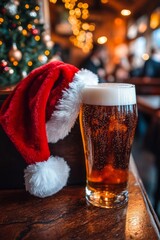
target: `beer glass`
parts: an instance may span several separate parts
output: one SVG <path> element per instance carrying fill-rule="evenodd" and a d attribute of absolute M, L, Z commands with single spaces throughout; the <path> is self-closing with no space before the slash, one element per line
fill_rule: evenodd
<path fill-rule="evenodd" d="M 82 96 L 82 104 L 80 112 L 80 125 L 83 143 L 85 157 L 86 171 L 86 198 L 89 203 L 96 206 L 106 208 L 114 208 L 124 206 L 128 201 L 128 192 L 127 188 L 128 180 L 129 159 L 137 121 L 137 114 L 136 99 L 135 86 L 131 84 L 119 83 L 102 83 L 92 86 L 86 86 L 83 91 Z"/>

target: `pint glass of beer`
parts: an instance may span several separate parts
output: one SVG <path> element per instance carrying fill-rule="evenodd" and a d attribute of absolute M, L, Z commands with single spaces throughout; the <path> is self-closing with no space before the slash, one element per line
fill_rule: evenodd
<path fill-rule="evenodd" d="M 106 208 L 116 208 L 125 205 L 128 201 L 128 192 L 127 188 L 128 178 L 128 173 L 130 154 L 137 121 L 137 114 L 136 99 L 135 86 L 131 84 L 117 83 L 104 83 L 85 87 L 82 94 L 82 101 L 83 101 L 80 112 L 80 124 L 85 156 L 86 170 L 86 198 L 88 202 L 96 206 Z"/>

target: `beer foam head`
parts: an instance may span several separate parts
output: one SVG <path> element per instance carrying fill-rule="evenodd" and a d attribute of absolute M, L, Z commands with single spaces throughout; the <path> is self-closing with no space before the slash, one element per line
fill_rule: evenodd
<path fill-rule="evenodd" d="M 121 105 L 125 105 L 136 104 L 136 99 L 135 86 L 131 84 L 119 83 L 100 83 L 100 84 L 88 86 L 85 87 L 82 94 L 82 99 L 83 103 L 93 105 L 113 106 Z"/>

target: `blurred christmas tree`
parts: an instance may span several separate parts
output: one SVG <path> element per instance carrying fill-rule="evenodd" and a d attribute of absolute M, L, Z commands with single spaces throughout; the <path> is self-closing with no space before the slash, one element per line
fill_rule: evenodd
<path fill-rule="evenodd" d="M 16 0 L 1 0 L 0 3 L 0 89 L 6 86 L 10 86 L 15 84 L 25 77 L 30 71 L 39 66 L 47 62 L 51 55 L 50 51 L 52 47 L 52 42 L 49 35 L 44 30 L 44 26 L 40 19 L 41 15 L 40 8 L 36 0 L 22 0 L 24 1 Z"/>

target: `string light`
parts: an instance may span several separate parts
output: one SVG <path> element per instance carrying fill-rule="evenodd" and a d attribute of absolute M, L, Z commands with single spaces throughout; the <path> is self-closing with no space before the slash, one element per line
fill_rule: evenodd
<path fill-rule="evenodd" d="M 40 9 L 39 5 L 38 7 L 37 5 L 35 8 L 36 11 L 39 11 Z"/>
<path fill-rule="evenodd" d="M 131 13 L 131 11 L 127 9 L 123 9 L 121 12 L 121 15 L 125 16 L 129 16 Z"/>
<path fill-rule="evenodd" d="M 81 3 L 83 2 L 75 3 L 78 1 L 74 0 L 76 1 L 71 0 L 72 4 L 74 7 L 75 8 L 69 11 L 69 16 L 68 20 L 72 27 L 73 36 L 70 38 L 71 42 L 76 46 L 80 48 L 85 52 L 89 52 L 90 50 L 93 46 L 93 34 L 87 34 L 91 32 L 89 31 L 93 31 L 95 30 L 95 26 L 92 24 L 90 24 L 85 21 L 83 21 L 89 17 L 88 4 L 89 3 Z M 69 2 L 69 0 L 64 0 L 64 2 Z"/>
<path fill-rule="evenodd" d="M 151 14 L 150 23 L 150 27 L 153 29 L 157 28 L 159 26 L 160 20 L 159 13 L 158 12 L 154 12 Z"/>
<path fill-rule="evenodd" d="M 23 29 L 22 32 L 23 36 L 27 36 L 28 33 L 27 30 Z"/>
<path fill-rule="evenodd" d="M 13 61 L 13 65 L 16 66 L 18 65 L 18 61 Z"/>
<path fill-rule="evenodd" d="M 88 3 L 78 2 L 77 1 L 79 0 L 62 0 L 63 4 L 64 2 L 64 6 L 68 11 L 69 9 L 69 15 L 68 20 L 71 25 L 73 36 L 70 37 L 70 40 L 73 44 L 74 45 L 81 49 L 85 52 L 89 52 L 93 47 L 93 36 L 92 32 L 95 30 L 95 26 L 93 23 L 89 23 L 85 20 L 87 20 L 89 16 L 89 12 L 88 7 L 89 7 Z M 53 3 L 55 2 L 52 0 L 49 1 Z"/>
<path fill-rule="evenodd" d="M 39 41 L 40 40 L 40 36 L 37 35 L 34 37 L 35 41 Z"/>
<path fill-rule="evenodd" d="M 33 64 L 33 62 L 32 61 L 28 61 L 27 65 L 28 63 L 28 66 L 32 66 Z"/>
<path fill-rule="evenodd" d="M 95 25 L 94 24 L 90 24 L 89 27 L 89 29 L 91 32 L 95 30 Z"/>
<path fill-rule="evenodd" d="M 85 3 L 81 6 L 85 9 L 86 8 L 87 10 L 88 6 L 88 3 Z"/>
<path fill-rule="evenodd" d="M 32 24 L 28 24 L 27 27 L 28 29 L 32 29 Z"/>
<path fill-rule="evenodd" d="M 0 24 L 4 22 L 4 18 L 0 18 Z"/>
<path fill-rule="evenodd" d="M 29 7 L 29 4 L 26 4 L 25 7 L 27 9 L 29 9 L 30 5 Z"/>
<path fill-rule="evenodd" d="M 103 44 L 107 42 L 107 37 L 106 36 L 102 36 L 98 38 L 97 41 L 99 44 Z"/>
<path fill-rule="evenodd" d="M 21 17 L 19 15 L 15 15 L 15 19 L 19 20 L 18 19 Z"/>
<path fill-rule="evenodd" d="M 50 0 L 50 2 L 55 4 L 57 1 L 58 0 Z"/>
<path fill-rule="evenodd" d="M 50 51 L 48 50 L 47 51 L 46 49 L 45 54 L 47 57 L 50 53 Z"/>

